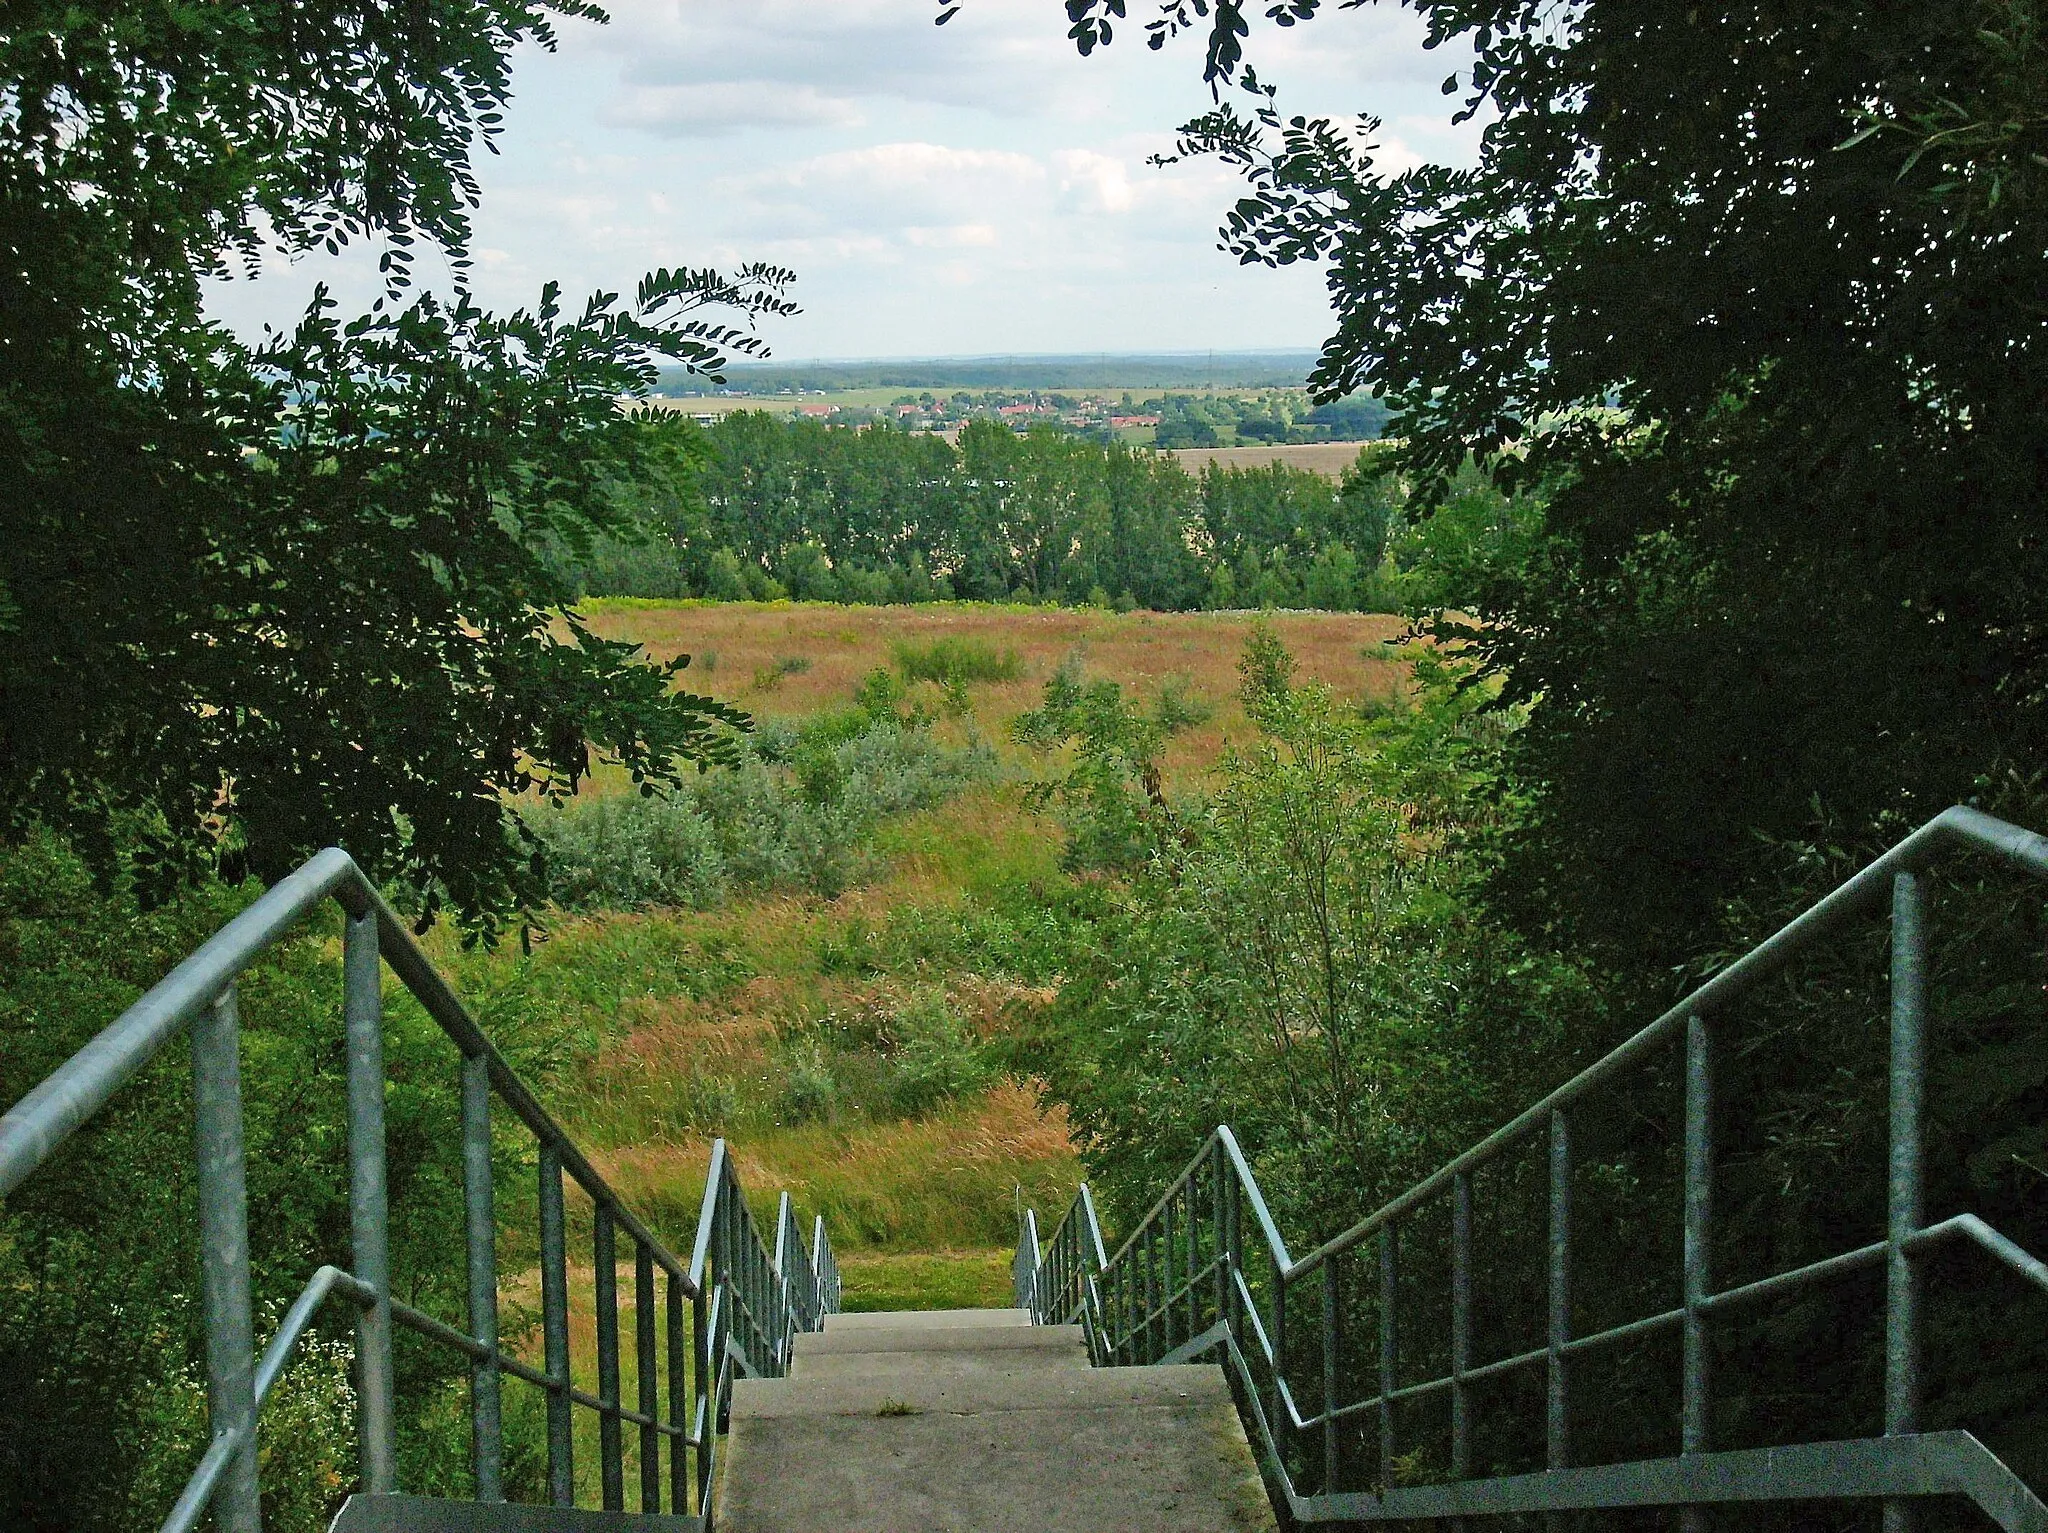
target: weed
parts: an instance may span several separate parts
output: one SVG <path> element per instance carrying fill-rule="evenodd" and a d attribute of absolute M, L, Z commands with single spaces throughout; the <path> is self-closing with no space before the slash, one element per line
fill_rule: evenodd
<path fill-rule="evenodd" d="M 794 1124 L 831 1120 L 839 1095 L 839 1085 L 822 1049 L 815 1047 L 784 1061 L 781 1106 L 784 1121 Z"/>
<path fill-rule="evenodd" d="M 757 668 L 753 673 L 752 686 L 755 691 L 771 691 L 779 688 L 785 678 L 804 674 L 811 668 L 812 662 L 808 657 L 797 655 L 784 655 L 776 658 L 772 665 Z"/>
<path fill-rule="evenodd" d="M 875 1410 L 874 1415 L 881 1418 L 910 1416 L 921 1414 L 920 1409 L 908 1402 L 892 1398 L 885 1398 Z"/>

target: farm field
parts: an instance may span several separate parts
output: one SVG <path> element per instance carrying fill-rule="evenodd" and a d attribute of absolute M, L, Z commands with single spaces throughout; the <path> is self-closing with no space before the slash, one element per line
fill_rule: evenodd
<path fill-rule="evenodd" d="M 656 602 L 601 598 L 582 608 L 593 631 L 607 638 L 633 640 L 664 660 L 684 651 L 694 656 L 684 682 L 761 716 L 797 718 L 845 704 L 867 672 L 894 664 L 899 648 L 960 640 L 1017 656 L 1017 678 L 973 688 L 974 723 L 1000 744 L 1017 715 L 1039 704 L 1045 682 L 1070 655 L 1091 675 L 1117 680 L 1129 692 L 1149 694 L 1171 679 L 1212 712 L 1208 720 L 1173 737 L 1163 754 L 1162 771 L 1169 786 L 1193 786 L 1229 740 L 1250 734 L 1236 695 L 1236 663 L 1248 633 L 1259 622 L 1271 627 L 1297 659 L 1301 679 L 1322 682 L 1345 697 L 1388 696 L 1405 669 L 1383 649 L 1407 627 L 1398 615 L 1311 612 L 1117 613 L 1095 609 L 952 603 L 884 607 L 807 603 Z"/>
<path fill-rule="evenodd" d="M 1166 455 L 1175 459 L 1189 473 L 1200 474 L 1206 466 L 1213 465 L 1218 468 L 1261 468 L 1276 463 L 1321 474 L 1333 480 L 1340 479 L 1358 460 L 1361 450 L 1373 444 L 1355 441 L 1212 448 L 1187 448 L 1171 450 Z"/>

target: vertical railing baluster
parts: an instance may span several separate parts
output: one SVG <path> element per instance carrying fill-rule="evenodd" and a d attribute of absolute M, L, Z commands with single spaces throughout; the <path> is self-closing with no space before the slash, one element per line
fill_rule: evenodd
<path fill-rule="evenodd" d="M 696 1439 L 693 1461 L 696 1485 L 694 1511 L 705 1516 L 708 1502 L 712 1420 L 714 1409 L 712 1398 L 714 1375 L 710 1358 L 709 1307 L 716 1290 L 708 1264 L 702 1275 L 703 1288 L 691 1299 L 692 1391 L 692 1413 L 688 1427 Z M 676 1510 L 682 1513 L 693 1509 L 679 1505 Z"/>
<path fill-rule="evenodd" d="M 1155 1252 L 1155 1230 L 1149 1224 L 1142 1233 L 1141 1242 L 1144 1255 L 1144 1283 L 1142 1301 L 1142 1321 L 1143 1339 L 1140 1361 L 1148 1365 L 1157 1360 L 1158 1352 L 1155 1343 L 1157 1296 L 1157 1268 Z"/>
<path fill-rule="evenodd" d="M 650 1423 L 660 1418 L 659 1356 L 657 1332 L 655 1265 L 652 1250 L 636 1238 L 635 1243 L 635 1344 L 638 1410 Z M 659 1512 L 661 1503 L 660 1434 L 655 1426 L 643 1424 L 639 1430 L 640 1512 Z"/>
<path fill-rule="evenodd" d="M 1470 1172 L 1462 1170 L 1454 1174 L 1452 1195 L 1451 1362 L 1451 1479 L 1458 1482 L 1471 1476 L 1471 1428 L 1469 1390 L 1464 1377 L 1471 1365 L 1473 1306 L 1472 1245 L 1472 1186 Z M 1465 1519 L 1453 1520 L 1453 1533 L 1465 1533 Z"/>
<path fill-rule="evenodd" d="M 1702 1454 L 1710 1448 L 1711 1362 L 1705 1306 L 1710 1296 L 1711 1275 L 1710 1254 L 1713 1168 L 1712 1135 L 1713 1096 L 1711 1039 L 1705 1018 L 1696 1013 L 1687 1018 L 1682 1272 L 1684 1313 L 1682 1343 L 1681 1454 Z M 1686 1507 L 1681 1514 L 1682 1533 L 1705 1533 L 1709 1519 L 1704 1507 Z"/>
<path fill-rule="evenodd" d="M 1378 1333 L 1379 1347 L 1379 1411 L 1381 1482 L 1386 1488 L 1393 1485 L 1396 1444 L 1393 1393 L 1396 1386 L 1398 1331 L 1397 1302 L 1397 1268 L 1398 1252 L 1396 1227 L 1390 1223 L 1380 1231 L 1379 1252 L 1380 1296 Z"/>
<path fill-rule="evenodd" d="M 594 1294 L 599 1410 L 601 1496 L 604 1511 L 624 1510 L 623 1446 L 619 1407 L 621 1402 L 615 1216 L 606 1201 L 594 1200 L 593 1236 Z"/>
<path fill-rule="evenodd" d="M 666 1273 L 663 1284 L 666 1303 L 666 1350 L 668 1377 L 669 1423 L 686 1435 L 690 1430 L 690 1372 L 687 1354 L 691 1327 L 686 1311 L 686 1297 L 682 1280 L 672 1272 Z M 689 1455 L 683 1436 L 668 1436 L 670 1510 L 677 1516 L 689 1515 Z"/>
<path fill-rule="evenodd" d="M 490 1114 L 491 1083 L 485 1057 L 464 1056 L 461 1068 L 461 1098 L 468 1293 L 471 1337 L 492 1353 L 471 1365 L 472 1446 L 476 1500 L 483 1502 L 503 1502 L 501 1376 L 495 1354 L 498 1344 L 496 1242 Z"/>
<path fill-rule="evenodd" d="M 235 988 L 231 985 L 193 1019 L 191 1036 L 202 1317 L 206 1344 L 208 1418 L 212 1436 L 235 1433 L 239 1439 L 213 1498 L 214 1527 L 221 1533 L 260 1533 L 261 1525 L 244 1129 L 239 1070 L 239 1016 Z"/>
<path fill-rule="evenodd" d="M 1221 1137 L 1212 1138 L 1212 1184 L 1215 1272 L 1215 1317 L 1219 1324 L 1227 1322 L 1229 1315 L 1229 1273 L 1226 1198 L 1226 1168 Z"/>
<path fill-rule="evenodd" d="M 551 1380 L 547 1400 L 550 1504 L 560 1507 L 574 1507 L 572 1404 L 568 1392 L 571 1383 L 566 1268 L 566 1227 L 560 1159 L 554 1146 L 544 1141 L 539 1147 L 538 1188 L 544 1357 L 544 1367 Z"/>
<path fill-rule="evenodd" d="M 1890 1085 L 1886 1297 L 1885 1435 L 1909 1435 L 1919 1431 L 1920 1380 L 1919 1283 L 1907 1243 L 1923 1220 L 1923 1132 L 1926 972 L 1923 894 L 1916 874 L 1904 871 L 1894 878 L 1891 945 Z M 1885 1533 L 1909 1533 L 1915 1522 L 1911 1501 L 1901 1498 L 1884 1502 Z"/>
<path fill-rule="evenodd" d="M 1323 1492 L 1332 1495 L 1342 1488 L 1339 1482 L 1340 1466 L 1339 1423 L 1336 1416 L 1339 1403 L 1337 1257 L 1324 1262 L 1321 1299 L 1322 1389 L 1322 1446 L 1324 1465 Z"/>
<path fill-rule="evenodd" d="M 1283 1452 L 1288 1451 L 1292 1419 L 1285 1407 L 1281 1384 L 1287 1365 L 1286 1340 L 1286 1308 L 1287 1286 L 1286 1274 L 1277 1261 L 1269 1255 L 1272 1289 L 1270 1333 L 1273 1351 L 1272 1382 L 1273 1402 L 1270 1419 L 1274 1422 L 1276 1438 Z"/>
<path fill-rule="evenodd" d="M 1197 1289 L 1197 1275 L 1200 1269 L 1199 1256 L 1198 1175 L 1191 1173 L 1187 1191 L 1185 1212 L 1186 1240 L 1185 1280 L 1186 1284 L 1186 1340 L 1192 1341 L 1201 1329 L 1199 1318 L 1199 1297 Z"/>
<path fill-rule="evenodd" d="M 365 1489 L 372 1494 L 397 1491 L 396 1428 L 392 1376 L 392 1332 L 385 1143 L 385 1079 L 383 1063 L 380 960 L 375 910 L 345 917 L 343 958 L 344 1018 L 346 1041 L 353 1272 L 376 1296 L 362 1311 L 358 1334 L 358 1392 L 359 1467 Z"/>
<path fill-rule="evenodd" d="M 1176 1234 L 1177 1224 L 1175 1216 L 1177 1197 L 1170 1193 L 1162 1210 L 1160 1243 L 1163 1275 L 1160 1301 L 1162 1312 L 1162 1355 L 1175 1347 L 1175 1314 L 1176 1306 L 1175 1283 Z"/>
<path fill-rule="evenodd" d="M 1569 1413 L 1567 1360 L 1564 1349 L 1571 1336 L 1570 1245 L 1572 1169 L 1568 1119 L 1560 1107 L 1550 1113 L 1549 1198 L 1548 1357 L 1546 1388 L 1546 1465 L 1553 1470 L 1566 1467 L 1569 1459 Z"/>
<path fill-rule="evenodd" d="M 1242 1190 L 1238 1182 L 1236 1169 L 1232 1165 L 1229 1175 L 1229 1183 L 1225 1206 L 1226 1244 L 1230 1274 L 1226 1285 L 1227 1315 L 1233 1337 L 1239 1337 L 1242 1329 L 1241 1296 L 1239 1280 L 1243 1267 L 1241 1234 Z"/>

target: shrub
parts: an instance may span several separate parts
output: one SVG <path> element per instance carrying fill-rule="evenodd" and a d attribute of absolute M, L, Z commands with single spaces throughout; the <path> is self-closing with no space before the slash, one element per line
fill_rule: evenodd
<path fill-rule="evenodd" d="M 833 897 L 870 874 L 872 831 L 884 818 L 934 806 L 994 770 L 993 752 L 981 741 L 957 748 L 938 744 L 918 719 L 906 721 L 883 708 L 829 716 L 801 729 L 783 723 L 764 726 L 750 741 L 739 767 L 700 778 L 670 798 L 622 796 L 581 801 L 532 816 L 548 856 L 551 895 L 558 905 L 577 910 L 668 905 L 705 907 L 733 893 L 798 892 Z"/>
<path fill-rule="evenodd" d="M 643 799 L 639 795 L 595 799 L 566 808 L 544 810 L 529 820 L 548 850 L 553 900 L 570 910 L 629 909 L 658 905 L 704 908 L 720 902 L 726 890 L 727 872 L 718 837 L 691 794 Z"/>
<path fill-rule="evenodd" d="M 894 1083 L 895 1106 L 908 1116 L 926 1112 L 943 1101 L 987 1083 L 991 1073 L 989 1062 L 944 996 L 936 992 L 920 993 L 897 1014 Z"/>

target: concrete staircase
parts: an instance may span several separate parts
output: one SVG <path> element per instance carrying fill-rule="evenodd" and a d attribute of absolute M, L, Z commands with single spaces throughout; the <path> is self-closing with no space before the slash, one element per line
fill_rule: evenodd
<path fill-rule="evenodd" d="M 822 1332 L 797 1336 L 791 1376 L 736 1384 L 718 1522 L 732 1533 L 1038 1533 L 1053 1527 L 1080 1533 L 1247 1533 L 1274 1528 L 1273 1516 L 1220 1367 L 1213 1365 L 1090 1368 L 1079 1327 L 1033 1326 L 1023 1309 L 830 1315 Z"/>

